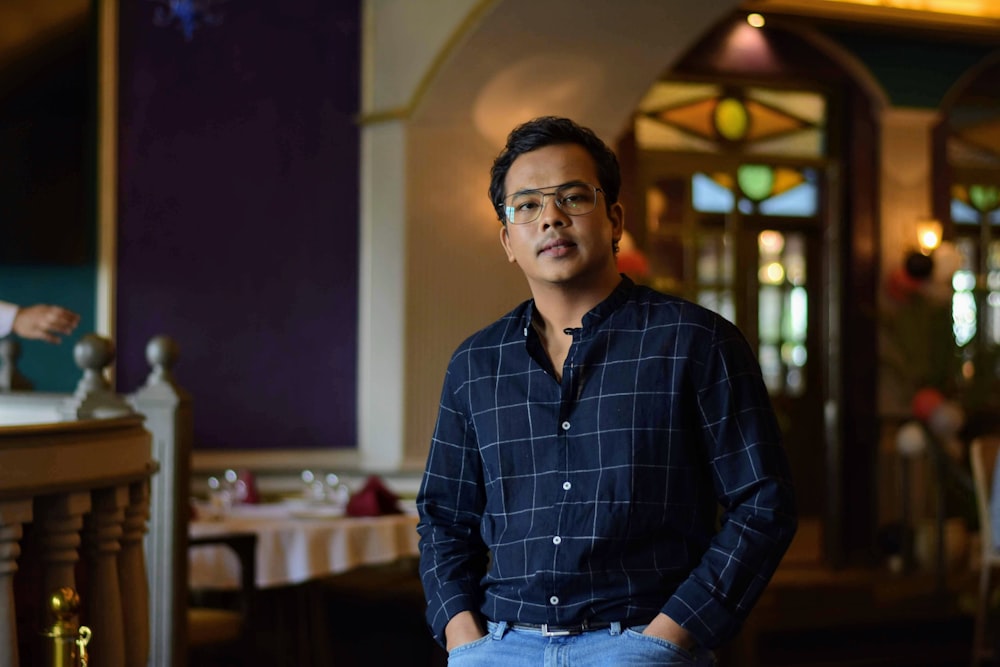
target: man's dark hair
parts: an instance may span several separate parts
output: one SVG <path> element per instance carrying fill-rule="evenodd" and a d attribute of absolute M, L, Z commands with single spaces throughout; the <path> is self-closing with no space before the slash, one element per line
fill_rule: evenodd
<path fill-rule="evenodd" d="M 585 148 L 595 161 L 599 183 L 607 208 L 618 201 L 621 182 L 620 168 L 615 154 L 591 129 L 581 126 L 567 118 L 545 116 L 528 121 L 514 128 L 509 135 L 505 146 L 493 163 L 489 191 L 490 198 L 501 222 L 506 223 L 503 201 L 506 194 L 504 182 L 511 165 L 521 155 L 549 145 L 577 144 Z"/>

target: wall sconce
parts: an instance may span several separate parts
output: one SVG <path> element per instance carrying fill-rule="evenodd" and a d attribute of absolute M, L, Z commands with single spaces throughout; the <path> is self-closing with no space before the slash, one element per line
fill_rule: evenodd
<path fill-rule="evenodd" d="M 917 235 L 918 245 L 921 253 L 925 255 L 929 255 L 941 244 L 942 236 L 942 225 L 938 220 L 929 219 L 917 222 Z"/>

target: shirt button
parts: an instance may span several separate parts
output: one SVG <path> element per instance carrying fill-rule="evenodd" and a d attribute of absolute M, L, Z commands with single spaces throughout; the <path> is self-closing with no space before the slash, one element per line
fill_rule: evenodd
<path fill-rule="evenodd" d="M 555 605 L 559 604 L 559 599 L 558 597 L 553 595 L 549 599 L 550 604 Z"/>
<path fill-rule="evenodd" d="M 555 536 L 553 539 L 553 544 L 558 545 L 561 543 L 561 537 L 559 536 Z"/>
<path fill-rule="evenodd" d="M 569 421 L 564 421 L 561 425 L 562 429 L 567 431 L 569 430 L 571 425 Z"/>
<path fill-rule="evenodd" d="M 571 489 L 572 485 L 569 481 L 567 481 L 563 483 L 562 488 L 567 491 Z"/>

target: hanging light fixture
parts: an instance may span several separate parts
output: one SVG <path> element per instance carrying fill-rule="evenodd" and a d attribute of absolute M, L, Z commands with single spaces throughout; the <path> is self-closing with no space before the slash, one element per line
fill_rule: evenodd
<path fill-rule="evenodd" d="M 922 220 L 917 223 L 917 240 L 919 249 L 922 254 L 927 255 L 931 254 L 941 243 L 942 237 L 942 224 L 937 220 L 931 218 L 926 220 Z"/>
<path fill-rule="evenodd" d="M 158 26 L 176 26 L 182 33 L 186 41 L 192 41 L 196 29 L 206 26 L 221 24 L 223 17 L 223 13 L 218 6 L 227 0 L 151 0 L 157 4 L 153 12 L 153 23 Z"/>

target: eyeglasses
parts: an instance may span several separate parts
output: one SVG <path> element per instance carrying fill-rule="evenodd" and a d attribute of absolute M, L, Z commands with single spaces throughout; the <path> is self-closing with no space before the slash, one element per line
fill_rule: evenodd
<path fill-rule="evenodd" d="M 508 195 L 503 202 L 505 219 L 512 224 L 525 224 L 533 222 L 539 218 L 545 206 L 545 197 L 552 196 L 557 207 L 566 214 L 573 216 L 583 215 L 591 212 L 596 208 L 597 194 L 603 190 L 587 183 L 569 183 L 555 187 L 554 191 L 545 193 L 540 190 L 525 190 Z"/>

